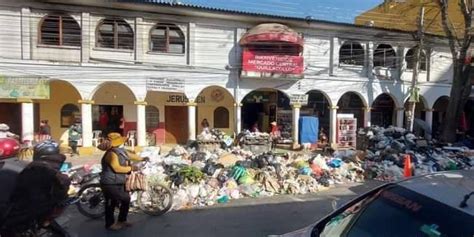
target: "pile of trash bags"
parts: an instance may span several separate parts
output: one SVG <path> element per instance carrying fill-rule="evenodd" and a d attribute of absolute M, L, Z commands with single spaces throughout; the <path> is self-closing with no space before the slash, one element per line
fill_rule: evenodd
<path fill-rule="evenodd" d="M 474 162 L 474 152 L 467 147 L 442 144 L 436 141 L 428 141 L 422 138 L 418 138 L 412 133 L 402 128 L 392 127 L 384 128 L 376 127 L 364 128 L 359 131 L 359 136 L 365 136 L 366 139 L 359 139 L 366 141 L 363 145 L 363 151 L 347 151 L 344 153 L 335 153 L 335 157 L 350 157 L 362 161 L 362 167 L 365 171 L 365 177 L 369 179 L 376 179 L 386 181 L 394 181 L 404 178 L 405 159 L 410 159 L 411 167 L 413 175 L 421 175 L 434 172 L 451 170 L 472 169 Z"/>
<path fill-rule="evenodd" d="M 340 159 L 318 155 L 294 153 L 284 153 L 278 154 L 269 152 L 256 155 L 251 152 L 238 148 L 216 152 L 206 152 L 187 150 L 178 145 L 166 155 L 153 155 L 152 148 L 147 148 L 141 155 L 151 158 L 153 169 L 144 170 L 146 177 L 159 177 L 163 183 L 167 183 L 174 191 L 173 209 L 188 208 L 211 205 L 245 197 L 262 197 L 280 194 L 303 194 L 317 192 L 337 183 L 364 181 L 364 171 L 359 164 L 348 159 L 344 161 Z"/>
<path fill-rule="evenodd" d="M 167 185 L 174 191 L 173 203 L 174 209 L 190 208 L 225 203 L 231 200 L 246 197 L 266 197 L 281 194 L 300 194 L 315 193 L 335 185 L 353 182 L 361 182 L 367 179 L 376 179 L 386 181 L 391 181 L 404 179 L 405 159 L 410 159 L 413 175 L 419 175 L 439 171 L 461 169 L 471 169 L 474 164 L 474 151 L 464 147 L 448 146 L 418 138 L 413 134 L 402 128 L 391 127 L 387 128 L 373 127 L 359 130 L 358 138 L 362 143 L 361 150 L 342 150 L 326 154 L 308 152 L 308 151 L 277 153 L 271 151 L 265 152 L 256 152 L 240 146 L 209 151 L 188 147 L 176 146 L 168 153 L 162 154 L 159 147 L 147 147 L 141 152 L 141 156 L 150 158 L 151 165 L 146 166 L 144 173 L 148 178 Z M 267 140 L 266 134 L 255 134 L 246 132 L 243 139 L 252 144 L 257 145 Z M 100 172 L 98 165 L 87 168 L 92 172 Z"/>

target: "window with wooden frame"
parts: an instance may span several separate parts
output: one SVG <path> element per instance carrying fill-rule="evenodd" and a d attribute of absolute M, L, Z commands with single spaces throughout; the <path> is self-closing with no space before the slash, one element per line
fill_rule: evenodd
<path fill-rule="evenodd" d="M 416 47 L 415 47 L 408 50 L 405 56 L 405 60 L 407 65 L 406 68 L 409 69 L 413 70 L 415 65 L 415 55 L 414 55 Z M 419 64 L 419 69 L 422 71 L 426 71 L 427 69 L 427 60 L 426 55 L 422 49 L 420 53 Z"/>
<path fill-rule="evenodd" d="M 217 128 L 229 128 L 229 111 L 227 108 L 223 107 L 219 107 L 214 110 L 214 127 Z"/>
<path fill-rule="evenodd" d="M 106 18 L 98 25 L 96 33 L 96 46 L 101 48 L 124 49 L 130 50 L 134 49 L 134 32 L 130 26 L 125 20 L 121 19 L 110 18 Z"/>
<path fill-rule="evenodd" d="M 389 45 L 387 44 L 380 44 L 374 51 L 373 58 L 374 56 L 373 60 L 374 66 L 379 67 L 395 68 L 397 64 L 397 56 L 394 49 Z"/>
<path fill-rule="evenodd" d="M 185 36 L 181 29 L 177 26 L 173 24 L 163 24 L 161 23 L 156 25 L 151 29 L 150 34 L 150 51 L 154 52 L 184 54 L 185 52 Z"/>
<path fill-rule="evenodd" d="M 62 46 L 81 46 L 81 29 L 79 25 L 73 17 L 66 15 L 47 15 L 42 19 L 40 23 L 39 40 L 39 44 L 45 45 Z"/>
<path fill-rule="evenodd" d="M 339 62 L 340 64 L 359 65 L 364 65 L 364 56 L 365 54 L 364 49 L 360 43 L 356 42 L 345 42 L 341 47 L 339 51 Z"/>

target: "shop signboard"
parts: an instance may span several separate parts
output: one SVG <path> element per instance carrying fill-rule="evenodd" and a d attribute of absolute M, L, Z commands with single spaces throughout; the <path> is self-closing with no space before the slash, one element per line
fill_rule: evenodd
<path fill-rule="evenodd" d="M 303 57 L 298 55 L 284 55 L 267 53 L 255 52 L 246 50 L 243 52 L 242 71 L 242 75 L 245 77 L 260 77 L 283 78 L 302 78 L 304 69 Z"/>
<path fill-rule="evenodd" d="M 167 99 L 165 102 L 168 104 L 184 104 L 189 102 L 189 99 L 183 94 L 171 94 L 169 95 L 168 95 Z M 200 95 L 198 96 L 197 96 L 194 102 L 198 104 L 201 104 L 206 103 L 206 99 L 205 96 Z"/>
<path fill-rule="evenodd" d="M 147 81 L 147 90 L 150 91 L 154 91 L 173 92 L 184 92 L 185 83 L 184 79 L 172 78 L 148 78 Z"/>
<path fill-rule="evenodd" d="M 296 104 L 307 105 L 308 101 L 308 94 L 291 94 L 290 97 L 290 101 L 292 104 Z"/>
<path fill-rule="evenodd" d="M 14 99 L 18 98 L 31 99 L 50 99 L 50 80 L 46 78 L 35 76 L 12 76 L 0 75 L 0 98 L 7 99 Z"/>

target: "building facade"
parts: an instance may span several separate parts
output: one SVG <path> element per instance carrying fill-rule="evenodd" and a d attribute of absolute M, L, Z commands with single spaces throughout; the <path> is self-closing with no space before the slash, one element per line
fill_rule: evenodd
<path fill-rule="evenodd" d="M 327 130 L 331 144 L 338 143 L 337 114 L 352 114 L 357 120 L 358 127 L 374 125 L 386 126 L 390 125 L 403 126 L 412 73 L 414 41 L 409 33 L 343 24 L 227 11 L 223 9 L 210 10 L 194 6 L 175 5 L 161 2 L 143 4 L 130 1 L 110 2 L 73 0 L 65 4 L 58 1 L 6 1 L 0 2 L 0 24 L 4 30 L 0 31 L 0 81 L 3 85 L 0 92 L 0 122 L 8 123 L 26 141 L 33 140 L 39 120 L 48 119 L 54 139 L 67 143 L 67 129 L 76 119 L 81 121 L 83 128 L 82 146 L 90 148 L 100 132 L 119 131 L 125 134 L 136 134 L 137 146 L 165 143 L 184 143 L 201 132 L 201 121 L 206 119 L 211 126 L 230 134 L 255 126 L 264 131 L 268 131 L 270 122 L 277 120 L 290 143 L 298 143 L 299 116 L 319 116 L 320 127 Z M 424 52 L 419 79 L 419 100 L 416 117 L 426 121 L 434 130 L 441 123 L 449 95 L 452 70 L 449 50 L 441 38 L 427 39 L 429 49 Z"/>

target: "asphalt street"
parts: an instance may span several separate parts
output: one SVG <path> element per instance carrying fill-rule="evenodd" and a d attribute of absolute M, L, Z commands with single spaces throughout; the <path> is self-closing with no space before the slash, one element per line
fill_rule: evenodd
<path fill-rule="evenodd" d="M 285 195 L 263 198 L 249 198 L 234 200 L 228 203 L 210 207 L 170 212 L 160 217 L 153 217 L 139 213 L 131 213 L 129 220 L 134 223 L 133 227 L 116 232 L 104 230 L 104 219 L 91 220 L 79 214 L 74 206 L 69 207 L 62 220 L 63 224 L 74 237 L 112 236 L 116 237 L 135 236 L 201 236 L 205 237 L 218 236 L 240 237 L 245 236 L 265 236 L 290 232 L 309 225 L 331 212 L 333 200 L 340 204 L 348 201 L 356 196 L 369 190 L 381 184 L 380 182 L 372 181 L 361 184 L 337 187 L 314 194 L 300 195 L 302 196 Z"/>

